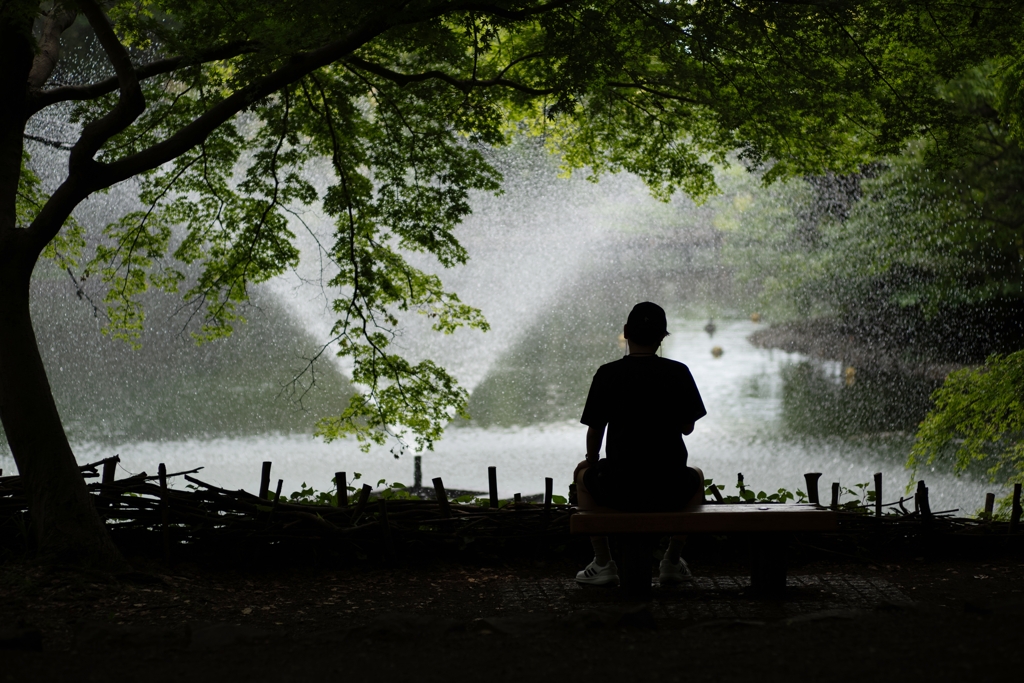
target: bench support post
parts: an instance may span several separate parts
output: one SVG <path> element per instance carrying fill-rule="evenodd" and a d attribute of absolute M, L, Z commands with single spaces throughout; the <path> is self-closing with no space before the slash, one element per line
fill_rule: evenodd
<path fill-rule="evenodd" d="M 624 595 L 630 598 L 641 600 L 650 599 L 652 590 L 652 555 L 655 538 L 646 534 L 621 534 L 614 537 L 613 557 L 616 561 L 619 573 L 620 587 Z"/>
<path fill-rule="evenodd" d="M 769 533 L 765 534 L 752 534 L 748 538 L 751 566 L 751 591 L 756 594 L 769 595 L 780 595 L 785 591 L 787 577 L 786 554 L 788 546 L 789 535 L 780 533 Z"/>

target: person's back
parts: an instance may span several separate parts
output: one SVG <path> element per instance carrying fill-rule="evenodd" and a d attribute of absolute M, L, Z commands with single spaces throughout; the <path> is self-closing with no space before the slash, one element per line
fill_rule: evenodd
<path fill-rule="evenodd" d="M 587 485 L 602 506 L 631 510 L 661 510 L 681 508 L 693 494 L 693 483 L 686 479 L 687 452 L 682 436 L 706 412 L 689 369 L 682 363 L 653 355 L 645 356 L 628 356 L 600 367 L 595 375 L 581 421 L 591 427 L 606 425 L 605 460 L 598 461 Z"/>
<path fill-rule="evenodd" d="M 574 473 L 581 509 L 604 507 L 627 511 L 661 511 L 681 509 L 703 492 L 703 474 L 687 465 L 688 454 L 682 436 L 692 432 L 695 421 L 707 414 L 701 397 L 688 368 L 684 364 L 656 356 L 657 349 L 668 332 L 663 309 L 648 301 L 632 308 L 623 331 L 630 352 L 624 358 L 601 366 L 595 374 L 581 420 L 588 427 L 586 460 L 578 465 Z M 595 561 L 576 576 L 579 582 L 598 584 L 617 580 L 617 574 L 604 538 L 594 537 Z M 662 578 L 680 577 L 687 567 L 678 556 L 679 543 L 672 541 L 666 566 L 663 562 Z M 599 452 L 607 431 L 606 457 L 601 460 Z"/>

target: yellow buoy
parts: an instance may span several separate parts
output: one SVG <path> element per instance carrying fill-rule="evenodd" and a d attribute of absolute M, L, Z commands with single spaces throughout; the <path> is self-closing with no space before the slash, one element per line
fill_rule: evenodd
<path fill-rule="evenodd" d="M 750 320 L 755 323 L 760 323 L 761 319 L 761 316 L 759 312 L 753 312 L 750 316 Z"/>
<path fill-rule="evenodd" d="M 723 349 L 719 346 L 715 346 L 711 349 L 711 353 L 713 357 L 718 358 L 724 354 Z"/>
<path fill-rule="evenodd" d="M 853 386 L 855 382 L 856 371 L 853 366 L 847 366 L 844 373 L 846 386 Z"/>

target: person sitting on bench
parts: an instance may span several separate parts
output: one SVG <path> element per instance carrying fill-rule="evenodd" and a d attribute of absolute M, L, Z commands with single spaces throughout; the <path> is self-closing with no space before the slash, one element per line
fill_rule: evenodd
<path fill-rule="evenodd" d="M 588 426 L 586 459 L 578 464 L 574 473 L 580 510 L 663 512 L 680 510 L 703 501 L 703 472 L 687 466 L 687 451 L 682 437 L 693 432 L 695 422 L 707 413 L 688 366 L 655 354 L 668 333 L 665 311 L 655 303 L 643 302 L 632 308 L 623 330 L 629 353 L 621 359 L 601 366 L 595 373 L 580 422 Z M 618 570 L 610 554 L 607 536 L 592 536 L 595 559 L 575 577 L 578 583 L 592 585 L 618 583 Z M 688 568 L 680 556 L 682 537 L 673 537 L 660 567 L 660 584 L 678 583 L 690 579 Z M 600 448 L 607 432 L 604 459 L 600 459 Z"/>

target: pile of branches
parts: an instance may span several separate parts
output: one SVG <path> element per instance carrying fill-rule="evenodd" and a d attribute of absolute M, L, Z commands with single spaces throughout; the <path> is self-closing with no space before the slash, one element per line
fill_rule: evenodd
<path fill-rule="evenodd" d="M 461 547 L 479 539 L 536 542 L 568 540 L 572 506 L 547 503 L 511 502 L 499 508 L 486 505 L 450 503 L 446 498 L 387 498 L 365 486 L 353 505 L 343 504 L 292 503 L 272 494 L 262 497 L 242 490 L 230 491 L 194 478 L 199 469 L 166 474 L 162 464 L 158 475 L 139 474 L 115 481 L 113 474 L 119 458 L 115 456 L 81 467 L 97 511 L 106 523 L 116 544 L 123 550 L 143 552 L 159 549 L 168 557 L 204 550 L 294 548 L 300 545 L 358 556 L 392 554 L 410 542 Z M 27 503 L 20 477 L 0 477 L 0 544 L 10 548 L 29 543 Z M 180 477 L 185 486 L 171 489 L 170 482 Z"/>
<path fill-rule="evenodd" d="M 476 541 L 476 547 L 514 544 L 518 547 L 559 548 L 570 542 L 569 517 L 576 511 L 572 505 L 552 503 L 550 490 L 541 502 L 510 501 L 499 507 L 477 498 L 474 504 L 451 503 L 443 490 L 421 489 L 418 497 L 396 498 L 364 486 L 352 504 L 342 495 L 342 503 L 290 502 L 262 486 L 261 495 L 219 488 L 193 476 L 202 468 L 167 474 L 162 464 L 158 475 L 139 474 L 116 480 L 114 476 L 119 457 L 115 456 L 81 467 L 97 510 L 121 550 L 180 558 L 193 554 L 245 551 L 259 555 L 278 549 L 289 553 L 299 549 L 358 557 L 394 555 L 406 547 L 463 549 Z M 1017 514 L 1009 523 L 952 516 L 949 512 L 931 513 L 926 497 L 910 512 L 900 503 L 895 514 L 872 515 L 868 507 L 840 509 L 838 534 L 826 534 L 844 547 L 902 548 L 912 540 L 971 538 L 974 546 L 985 538 L 1016 538 Z M 32 535 L 22 482 L 19 476 L 0 477 L 0 547 L 8 549 L 30 548 Z M 170 482 L 180 478 L 185 486 L 171 489 Z M 829 545 L 827 537 L 813 542 Z"/>

